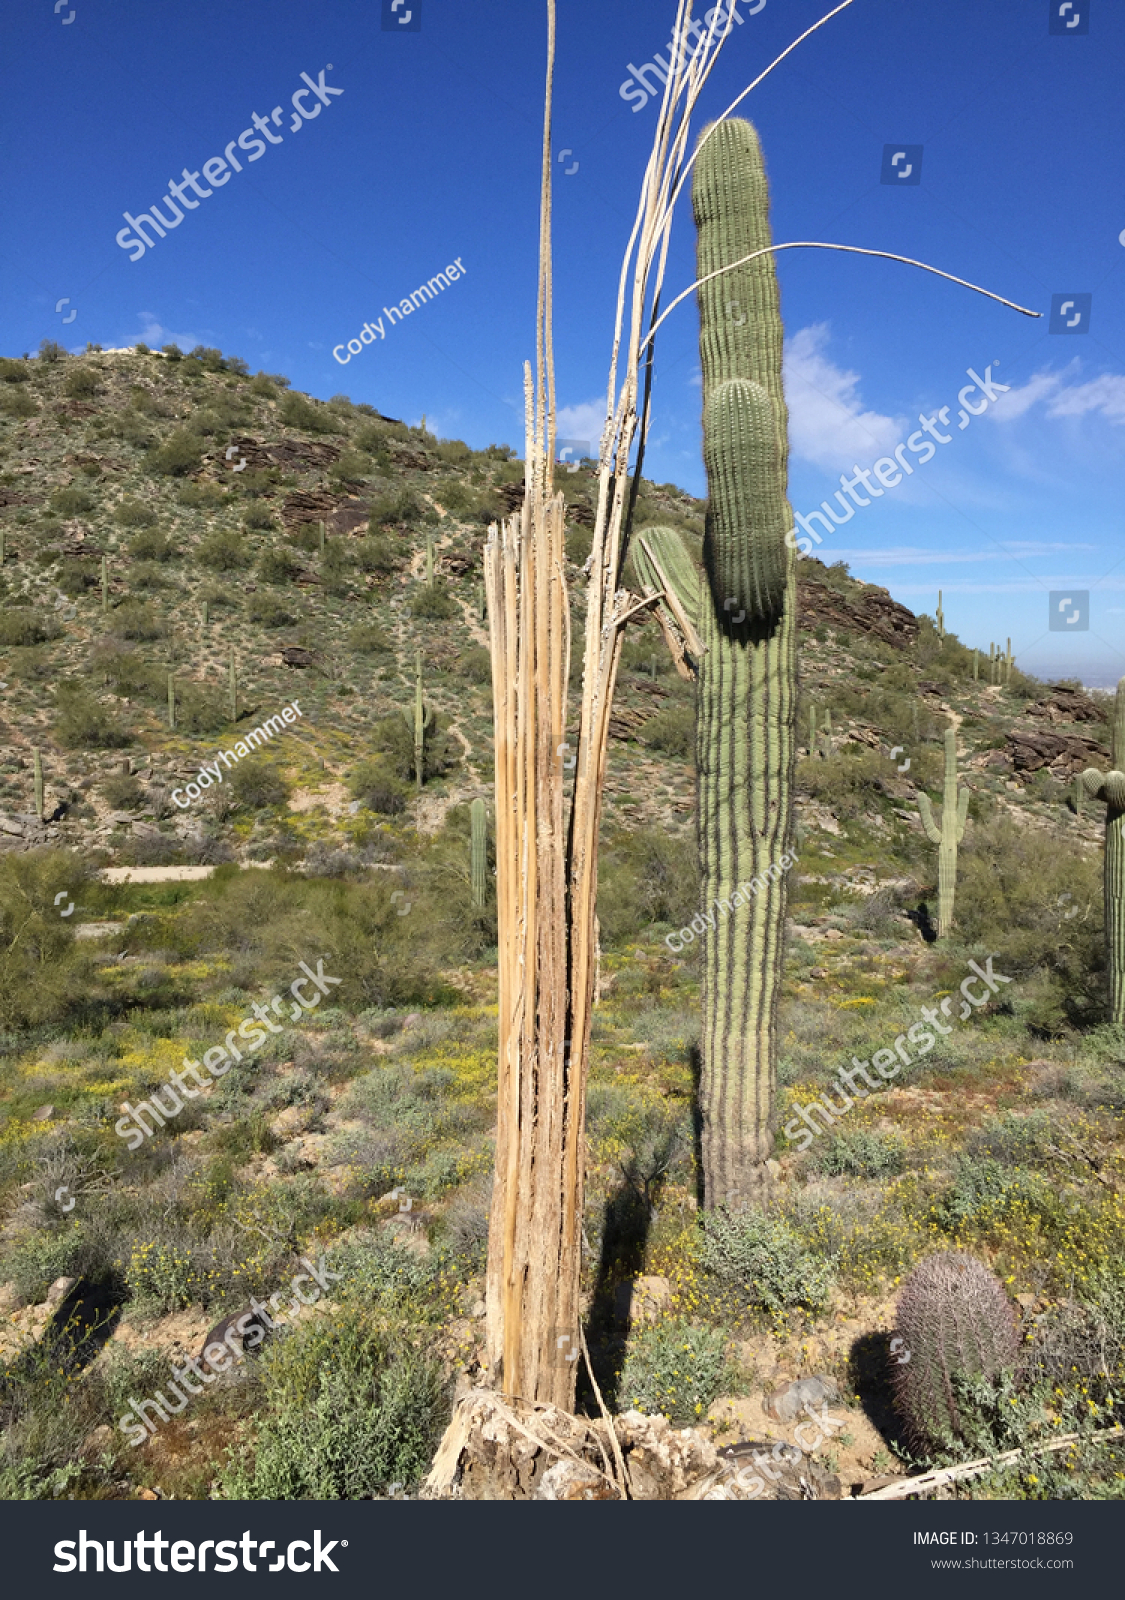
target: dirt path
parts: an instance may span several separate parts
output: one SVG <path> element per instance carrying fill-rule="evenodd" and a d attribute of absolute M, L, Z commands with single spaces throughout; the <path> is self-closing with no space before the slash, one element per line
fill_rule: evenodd
<path fill-rule="evenodd" d="M 99 875 L 102 881 L 112 884 L 129 883 L 149 884 L 201 880 L 211 877 L 217 868 L 213 865 L 202 866 L 120 867 L 103 868 Z M 253 868 L 269 868 L 273 862 L 241 862 L 242 869 Z"/>

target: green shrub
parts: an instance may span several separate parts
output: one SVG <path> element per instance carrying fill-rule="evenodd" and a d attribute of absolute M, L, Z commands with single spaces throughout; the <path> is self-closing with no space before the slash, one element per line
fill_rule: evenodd
<path fill-rule="evenodd" d="M 249 559 L 249 551 L 243 539 L 238 534 L 226 529 L 215 529 L 202 540 L 197 548 L 196 555 L 199 563 L 220 571 L 231 571 L 247 566 Z"/>
<path fill-rule="evenodd" d="M 387 536 L 373 535 L 356 541 L 353 547 L 355 562 L 361 571 L 384 575 L 392 573 L 402 565 L 402 557 Z"/>
<path fill-rule="evenodd" d="M 148 528 L 154 526 L 158 519 L 156 510 L 144 502 L 129 498 L 123 498 L 114 509 L 113 518 L 120 525 L 127 528 Z"/>
<path fill-rule="evenodd" d="M 455 465 L 464 465 L 472 461 L 473 453 L 469 446 L 461 440 L 451 439 L 441 439 L 433 447 L 434 452 L 441 461 Z"/>
<path fill-rule="evenodd" d="M 303 570 L 302 564 L 297 557 L 283 547 L 267 549 L 260 559 L 258 565 L 258 576 L 265 582 L 273 584 L 286 584 L 292 582 Z"/>
<path fill-rule="evenodd" d="M 156 528 L 145 528 L 129 542 L 128 553 L 137 560 L 146 561 L 162 562 L 171 558 L 175 552 L 173 546 L 163 532 Z"/>
<path fill-rule="evenodd" d="M 250 530 L 265 530 L 274 528 L 276 525 L 269 506 L 262 502 L 256 501 L 250 504 L 245 511 L 242 519 L 244 527 Z"/>
<path fill-rule="evenodd" d="M 404 1342 L 369 1326 L 359 1311 L 349 1308 L 343 1315 L 299 1326 L 262 1355 L 263 1380 L 270 1408 L 256 1417 L 258 1429 L 251 1466 L 234 1451 L 220 1482 L 224 1497 L 239 1500 L 356 1500 L 385 1494 L 393 1488 L 411 1492 L 424 1476 L 449 1415 L 450 1404 L 439 1364 Z"/>
<path fill-rule="evenodd" d="M 219 485 L 207 483 L 182 483 L 177 490 L 177 499 L 183 505 L 193 508 L 210 509 L 224 504 L 227 498 L 226 493 Z"/>
<path fill-rule="evenodd" d="M 350 776 L 351 793 L 369 809 L 382 815 L 397 815 L 405 809 L 408 792 L 404 785 L 380 758 L 359 763 Z"/>
<path fill-rule="evenodd" d="M 480 684 L 491 684 L 491 653 L 486 647 L 474 645 L 461 652 L 455 664 L 456 673 L 472 682 Z"/>
<path fill-rule="evenodd" d="M 702 1267 L 723 1288 L 748 1307 L 763 1309 L 779 1322 L 791 1311 L 799 1308 L 817 1315 L 828 1305 L 834 1273 L 830 1264 L 814 1256 L 784 1217 L 757 1213 L 736 1216 L 717 1211 L 704 1217 L 699 1250 Z"/>
<path fill-rule="evenodd" d="M 275 595 L 258 593 L 251 597 L 248 609 L 249 620 L 259 626 L 271 629 L 286 627 L 298 622 L 300 613 L 296 608 Z"/>
<path fill-rule="evenodd" d="M 902 1171 L 905 1159 L 905 1143 L 899 1136 L 866 1129 L 860 1129 L 850 1133 L 837 1134 L 825 1144 L 813 1165 L 827 1176 L 851 1176 L 872 1179 L 878 1179 L 893 1176 Z"/>
<path fill-rule="evenodd" d="M 63 387 L 63 392 L 68 396 L 80 399 L 92 398 L 100 391 L 99 375 L 91 369 L 83 367 L 76 367 L 69 373 Z"/>
<path fill-rule="evenodd" d="M 336 430 L 337 424 L 336 419 L 319 411 L 302 396 L 295 393 L 287 393 L 281 401 L 278 410 L 279 420 L 286 426 L 309 432 L 331 432 Z"/>
<path fill-rule="evenodd" d="M 405 718 L 400 714 L 383 719 L 376 724 L 372 733 L 372 743 L 375 750 L 384 755 L 393 774 L 409 783 L 415 779 L 414 737 L 412 727 L 408 727 Z M 424 734 L 423 757 L 423 781 L 445 774 L 456 761 L 459 748 L 451 737 L 443 730 L 440 718 L 435 717 Z"/>
<path fill-rule="evenodd" d="M 393 646 L 381 627 L 375 621 L 358 625 L 351 630 L 348 636 L 349 648 L 360 654 L 371 654 L 384 653 L 392 650 Z"/>
<path fill-rule="evenodd" d="M 56 696 L 59 714 L 55 724 L 55 736 L 65 748 L 111 749 L 125 747 L 133 742 L 133 737 L 117 720 L 109 710 L 103 706 L 82 686 L 63 682 L 59 685 Z"/>
<path fill-rule="evenodd" d="M 680 759 L 695 761 L 695 716 L 693 706 L 671 705 L 664 708 L 644 723 L 640 733 L 643 742 L 653 748 Z"/>
<path fill-rule="evenodd" d="M 618 1405 L 648 1414 L 664 1414 L 675 1426 L 697 1425 L 722 1390 L 727 1373 L 724 1335 L 716 1330 L 680 1320 L 671 1320 L 639 1330 L 630 1340 L 625 1362 L 618 1383 Z"/>
<path fill-rule="evenodd" d="M 391 492 L 377 497 L 372 501 L 369 526 L 372 533 L 377 533 L 382 527 L 406 524 L 415 520 L 422 514 L 422 503 L 409 487 L 402 486 Z"/>
<path fill-rule="evenodd" d="M 433 583 L 420 585 L 415 591 L 411 601 L 411 613 L 413 617 L 431 620 L 447 620 L 458 615 L 457 605 L 444 584 L 436 579 Z"/>
<path fill-rule="evenodd" d="M 698 910 L 699 861 L 694 839 L 675 835 L 661 829 L 641 828 L 613 833 L 603 848 L 599 870 L 598 913 L 603 938 L 611 944 L 634 936 L 655 924 L 670 924 L 677 928 L 689 923 Z"/>
<path fill-rule="evenodd" d="M 166 630 L 165 620 L 148 606 L 140 602 L 129 600 L 121 604 L 112 614 L 113 633 L 122 638 L 138 641 L 149 641 L 162 637 Z"/>
<path fill-rule="evenodd" d="M 66 517 L 76 516 L 88 513 L 94 509 L 95 502 L 92 497 L 81 489 L 67 487 L 55 491 L 51 497 L 51 504 L 55 511 Z"/>
<path fill-rule="evenodd" d="M 61 630 L 53 617 L 36 609 L 25 607 L 12 607 L 0 610 L 0 647 L 15 647 L 36 645 L 58 637 Z"/>
<path fill-rule="evenodd" d="M 91 562 L 78 559 L 69 559 L 60 563 L 58 578 L 58 586 L 69 598 L 77 598 L 96 585 L 99 580 L 98 572 Z"/>
<path fill-rule="evenodd" d="M 106 778 L 101 785 L 101 792 L 108 805 L 115 810 L 130 810 L 140 807 L 145 798 L 145 792 L 135 776 L 127 773 L 117 773 Z"/>
<path fill-rule="evenodd" d="M 0 412 L 15 419 L 24 419 L 34 416 L 39 410 L 38 404 L 26 390 L 18 389 L 0 395 Z"/>
<path fill-rule="evenodd" d="M 0 357 L 0 381 L 11 384 L 28 382 L 30 378 L 30 372 L 26 363 Z"/>
<path fill-rule="evenodd" d="M 370 461 L 364 456 L 352 450 L 344 450 L 329 470 L 329 477 L 339 486 L 357 486 L 362 484 L 371 471 Z"/>
<path fill-rule="evenodd" d="M 145 459 L 145 466 L 150 473 L 160 476 L 182 477 L 198 469 L 201 463 L 202 453 L 198 435 L 186 429 L 179 429 L 172 433 L 163 444 L 149 449 Z"/>
<path fill-rule="evenodd" d="M 60 361 L 65 361 L 68 355 L 65 347 L 54 341 L 45 339 L 40 342 L 39 349 L 39 360 L 46 364 L 54 364 Z"/>
<path fill-rule="evenodd" d="M 288 798 L 289 788 L 281 774 L 272 763 L 262 760 L 244 760 L 225 776 L 224 785 L 237 805 L 248 810 L 258 810 L 273 806 L 283 805 Z"/>
<path fill-rule="evenodd" d="M 247 387 L 249 392 L 256 396 L 269 400 L 277 400 L 278 392 L 268 375 L 263 372 L 258 372 L 253 378 Z"/>

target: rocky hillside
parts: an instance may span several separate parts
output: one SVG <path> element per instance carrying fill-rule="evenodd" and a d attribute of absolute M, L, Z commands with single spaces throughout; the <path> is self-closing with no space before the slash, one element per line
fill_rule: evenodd
<path fill-rule="evenodd" d="M 213 350 L 138 349 L 0 362 L 0 731 L 0 848 L 24 849 L 46 841 L 77 847 L 100 864 L 173 865 L 228 859 L 306 861 L 310 849 L 346 849 L 378 824 L 434 833 L 451 807 L 490 786 L 490 696 L 480 556 L 488 521 L 519 506 L 522 468 L 506 445 L 476 452 L 337 397 L 324 404 Z M 833 749 L 863 748 L 878 756 L 864 780 L 872 826 L 894 826 L 919 777 L 934 777 L 927 751 L 948 715 L 957 720 L 977 789 L 1007 806 L 1058 802 L 1052 784 L 1104 753 L 1103 708 L 1073 690 L 1049 692 L 1018 674 L 1005 691 L 972 680 L 969 654 L 879 590 L 811 560 L 801 565 L 803 730 L 811 707 L 831 712 Z M 692 689 L 673 674 L 652 623 L 630 633 L 615 716 L 606 827 L 691 833 Z M 296 699 L 300 719 L 246 768 L 183 808 L 184 787 L 219 750 Z M 593 520 L 594 475 L 588 466 L 560 475 L 570 508 L 569 550 L 576 590 Z M 643 484 L 639 521 L 672 523 L 699 540 L 703 505 L 669 485 Z M 420 794 L 413 783 L 413 738 L 399 713 L 412 705 L 419 651 L 424 699 L 437 713 Z M 814 773 L 806 819 L 836 809 Z M 43 821 L 35 806 L 34 751 L 43 763 Z M 898 744 L 910 755 L 909 776 L 884 754 Z"/>

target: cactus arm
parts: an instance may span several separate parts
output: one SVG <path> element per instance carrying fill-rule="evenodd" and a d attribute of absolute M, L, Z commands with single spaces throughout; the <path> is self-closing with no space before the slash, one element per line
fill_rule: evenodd
<path fill-rule="evenodd" d="M 1105 799 L 1105 785 L 1108 774 L 1104 773 L 1097 769 L 1090 768 L 1084 770 L 1079 776 L 1079 781 L 1085 794 L 1092 799 Z"/>
<path fill-rule="evenodd" d="M 639 579 L 646 587 L 663 592 L 663 601 L 683 636 L 685 648 L 696 661 L 701 657 L 703 648 L 698 633 L 701 586 L 700 577 L 676 530 L 667 528 L 647 528 L 637 536 L 633 554 L 633 563 Z"/>
<path fill-rule="evenodd" d="M 971 794 L 967 788 L 961 788 L 957 812 L 957 820 L 956 839 L 959 844 L 963 840 Z"/>
<path fill-rule="evenodd" d="M 930 798 L 924 793 L 918 793 L 917 798 L 917 803 L 925 832 L 931 843 L 941 846 L 942 841 L 942 833 L 935 823 Z"/>

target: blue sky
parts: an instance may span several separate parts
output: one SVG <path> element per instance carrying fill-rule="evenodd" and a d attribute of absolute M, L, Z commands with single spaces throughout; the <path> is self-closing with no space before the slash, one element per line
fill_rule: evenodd
<path fill-rule="evenodd" d="M 533 352 L 536 215 L 544 23 L 538 0 L 408 0 L 422 26 L 384 31 L 381 0 L 241 0 L 240 4 L 70 0 L 59 9 L 12 0 L 0 20 L 8 70 L 1 118 L 6 235 L 0 246 L 0 353 L 34 351 L 40 340 L 214 344 L 325 398 L 338 392 L 473 444 L 521 444 L 521 362 Z M 916 470 L 824 538 L 819 553 L 930 613 L 942 588 L 947 625 L 972 645 L 1008 637 L 1028 670 L 1109 685 L 1125 672 L 1122 446 L 1125 441 L 1125 155 L 1118 112 L 1125 6 L 1074 0 L 1088 32 L 1048 33 L 1051 0 L 945 0 L 941 6 L 857 0 L 777 69 L 744 105 L 761 132 L 772 185 L 774 238 L 835 241 L 917 257 L 1045 314 L 1054 296 L 1093 295 L 1085 332 L 1061 334 L 934 276 L 888 261 L 814 250 L 779 256 L 792 435 L 791 502 L 807 515 L 849 476 L 904 447 Z M 669 40 L 672 0 L 560 0 L 555 136 L 556 351 L 563 434 L 596 439 L 601 418 L 617 277 L 656 112 L 619 91 Z M 667 322 L 658 345 L 654 422 L 646 472 L 702 493 L 697 322 L 691 299 Z M 739 14 L 709 89 L 704 113 L 714 114 L 826 8 L 817 0 L 738 0 Z M 251 139 L 233 151 L 243 168 L 202 199 L 138 260 L 114 242 L 126 211 L 137 216 L 277 107 L 275 139 L 253 163 Z M 331 351 L 458 257 L 466 276 L 342 367 Z M 1048 631 L 1049 592 L 1090 591 L 1089 631 Z M 958 392 L 989 367 L 1008 388 L 960 430 Z M 921 182 L 881 183 L 885 145 L 922 145 Z M 684 205 L 666 280 L 675 291 L 693 281 L 694 229 Z M 905 441 L 944 405 L 953 425 L 930 461 Z M 298 102 L 315 116 L 294 130 L 293 95 L 323 75 L 342 94 Z"/>

